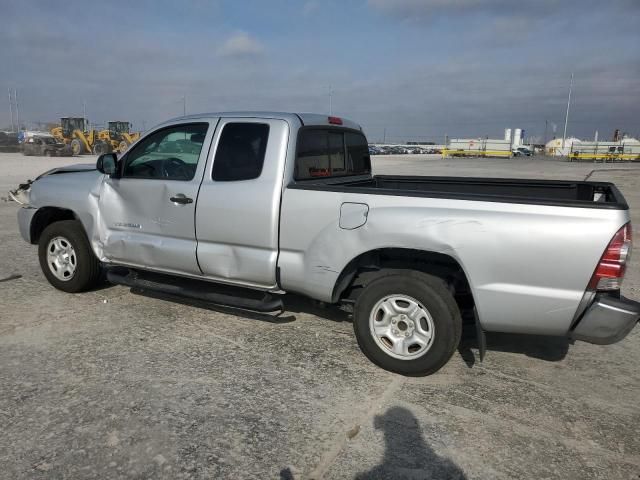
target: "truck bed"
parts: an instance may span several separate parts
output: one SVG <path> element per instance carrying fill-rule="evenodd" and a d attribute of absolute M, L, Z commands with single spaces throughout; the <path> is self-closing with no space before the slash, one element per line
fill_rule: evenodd
<path fill-rule="evenodd" d="M 399 176 L 380 175 L 371 177 L 321 179 L 294 183 L 288 188 L 352 192 L 368 194 L 396 195 L 512 203 L 551 205 L 570 207 L 597 208 L 627 210 L 628 206 L 624 198 L 614 184 L 605 182 L 542 180 L 480 178 L 462 177 Z"/>

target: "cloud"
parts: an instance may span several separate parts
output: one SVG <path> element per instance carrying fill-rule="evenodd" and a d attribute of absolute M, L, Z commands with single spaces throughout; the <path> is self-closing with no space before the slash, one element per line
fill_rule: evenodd
<path fill-rule="evenodd" d="M 381 12 L 405 19 L 424 19 L 439 16 L 468 16 L 482 14 L 501 17 L 521 17 L 533 15 L 543 17 L 564 13 L 575 14 L 591 7 L 602 9 L 602 4 L 596 0 L 489 0 L 367 0 L 370 6 Z M 607 3 L 607 9 L 637 9 L 640 3 L 634 0 L 613 0 Z"/>
<path fill-rule="evenodd" d="M 505 127 L 525 128 L 529 134 L 543 135 L 546 120 L 563 125 L 570 72 L 576 72 L 568 133 L 591 138 L 595 129 L 607 137 L 616 127 L 636 135 L 640 133 L 637 99 L 640 95 L 640 60 L 632 47 L 640 42 L 636 17 L 623 8 L 577 8 L 574 0 L 564 0 L 574 11 L 561 15 L 556 7 L 549 16 L 515 16 L 518 9 L 529 12 L 536 7 L 526 0 L 504 10 L 511 13 L 489 13 L 505 5 L 497 0 L 445 1 L 365 0 L 380 6 L 366 9 L 361 2 L 323 3 L 305 20 L 303 1 L 275 11 L 264 2 L 237 2 L 211 12 L 204 0 L 202 10 L 167 2 L 163 11 L 151 8 L 152 0 L 131 3 L 134 15 L 122 17 L 120 8 L 109 3 L 100 14 L 113 28 L 96 30 L 92 24 L 78 21 L 49 2 L 8 3 L 3 13 L 8 18 L 0 34 L 0 95 L 6 100 L 0 108 L 0 129 L 10 124 L 6 88 L 18 88 L 21 119 L 32 122 L 82 114 L 84 100 L 89 119 L 95 124 L 117 119 L 133 120 L 136 129 L 182 114 L 184 95 L 187 99 L 187 113 L 234 110 L 329 111 L 328 84 L 333 86 L 333 112 L 361 123 L 373 139 L 442 141 L 445 136 L 500 135 Z M 420 21 L 410 26 L 399 16 L 408 12 L 440 15 L 437 21 Z M 100 54 L 85 62 L 79 45 Z M 80 0 L 69 0 L 74 6 L 81 6 Z"/>
<path fill-rule="evenodd" d="M 320 7 L 320 4 L 315 0 L 310 0 L 306 2 L 305 3 L 303 7 L 303 15 L 308 16 L 309 16 L 318 11 Z"/>
<path fill-rule="evenodd" d="M 225 57 L 251 57 L 260 55 L 264 52 L 264 48 L 260 43 L 245 32 L 237 32 L 227 39 L 219 49 L 218 54 Z"/>

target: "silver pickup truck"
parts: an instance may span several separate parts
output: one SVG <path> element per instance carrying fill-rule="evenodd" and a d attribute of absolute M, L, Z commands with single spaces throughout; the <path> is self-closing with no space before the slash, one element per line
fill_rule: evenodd
<path fill-rule="evenodd" d="M 282 310 L 282 293 L 293 292 L 352 309 L 356 339 L 365 355 L 383 368 L 405 374 L 429 375 L 444 365 L 458 346 L 464 322 L 475 323 L 482 355 L 485 331 L 564 336 L 605 345 L 620 340 L 635 326 L 640 316 L 640 304 L 620 297 L 620 288 L 631 249 L 631 228 L 627 203 L 614 184 L 594 182 L 372 175 L 367 141 L 357 123 L 327 115 L 262 112 L 193 115 L 169 121 L 149 131 L 119 159 L 113 153 L 100 156 L 96 165 L 78 165 L 49 171 L 22 189 L 26 201 L 17 218 L 25 241 L 39 245 L 39 260 L 45 276 L 54 287 L 70 293 L 92 289 L 106 268 L 109 282 L 195 298 L 218 304 L 264 312 Z"/>

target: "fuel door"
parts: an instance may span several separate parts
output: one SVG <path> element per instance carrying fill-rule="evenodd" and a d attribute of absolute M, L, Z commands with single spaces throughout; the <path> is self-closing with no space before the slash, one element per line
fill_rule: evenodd
<path fill-rule="evenodd" d="M 345 202 L 341 204 L 340 215 L 340 219 L 339 224 L 342 229 L 352 230 L 363 226 L 367 221 L 369 206 L 363 203 L 357 203 Z"/>

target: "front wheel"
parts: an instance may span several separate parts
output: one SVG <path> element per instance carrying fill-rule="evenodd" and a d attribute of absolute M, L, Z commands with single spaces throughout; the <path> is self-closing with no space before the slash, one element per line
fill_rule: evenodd
<path fill-rule="evenodd" d="M 354 312 L 354 329 L 359 346 L 365 355 L 376 364 L 385 369 L 405 375 L 429 375 L 434 373 L 447 363 L 455 351 L 460 340 L 462 325 L 459 309 L 453 297 L 442 280 L 434 276 L 414 271 L 407 271 L 399 273 L 391 272 L 372 281 L 366 286 L 356 301 Z"/>
<path fill-rule="evenodd" d="M 66 220 L 53 223 L 45 228 L 40 237 L 38 251 L 41 268 L 45 276 L 51 285 L 60 290 L 71 293 L 75 293 L 85 291 L 97 285 L 100 278 L 100 263 L 94 254 L 81 224 L 74 220 Z"/>
<path fill-rule="evenodd" d="M 70 144 L 73 155 L 79 155 L 83 154 L 85 149 L 83 144 L 81 140 L 77 138 L 72 139 L 72 140 Z"/>

